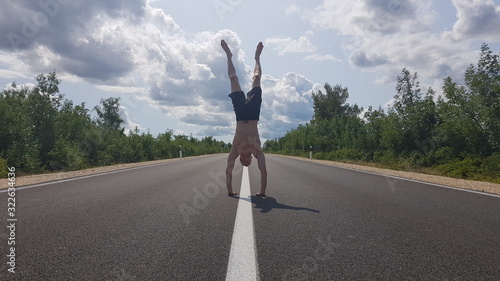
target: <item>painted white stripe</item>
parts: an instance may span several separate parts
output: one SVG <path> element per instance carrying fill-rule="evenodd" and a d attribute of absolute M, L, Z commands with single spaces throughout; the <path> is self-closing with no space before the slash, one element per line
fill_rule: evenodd
<path fill-rule="evenodd" d="M 444 185 L 436 183 L 428 182 L 412 179 L 395 176 L 375 172 L 360 170 L 352 168 L 336 166 L 326 165 L 328 164 L 317 163 L 319 164 L 337 168 L 341 169 L 350 170 L 356 172 L 364 173 L 379 176 L 381 176 L 398 180 L 418 183 L 443 188 L 460 191 L 478 194 L 492 197 L 496 197 L 500 198 L 500 194 L 497 194 L 491 193 L 475 190 L 463 188 Z"/>
<path fill-rule="evenodd" d="M 238 281 L 252 280 L 254 281 L 258 279 L 254 233 L 250 187 L 248 171 L 248 167 L 243 167 L 241 187 L 232 241 L 226 278 L 227 281 L 239 280 Z"/>
<path fill-rule="evenodd" d="M 322 163 L 303 158 L 293 158 L 305 162 L 314 163 L 320 165 L 341 169 L 348 170 L 356 172 L 363 173 L 391 178 L 397 179 L 397 180 L 414 182 L 438 187 L 461 191 L 478 194 L 483 195 L 500 198 L 500 194 L 491 193 L 475 190 L 457 187 L 450 186 L 434 183 L 416 180 L 414 179 L 404 178 L 396 176 L 389 175 L 381 173 L 373 172 L 352 168 L 332 165 Z"/>
<path fill-rule="evenodd" d="M 112 171 L 104 172 L 93 174 L 82 176 L 80 176 L 64 179 L 52 181 L 36 184 L 19 187 L 16 187 L 16 191 L 37 187 L 56 184 L 58 183 L 62 183 L 72 181 L 89 178 L 118 173 L 126 172 L 138 169 L 149 168 L 153 167 L 172 163 L 173 162 L 169 162 L 165 163 L 161 163 L 157 164 L 140 166 L 136 167 L 126 168 Z M 8 189 L 6 188 L 1 190 L 0 189 L 0 193 L 3 193 L 8 191 Z"/>

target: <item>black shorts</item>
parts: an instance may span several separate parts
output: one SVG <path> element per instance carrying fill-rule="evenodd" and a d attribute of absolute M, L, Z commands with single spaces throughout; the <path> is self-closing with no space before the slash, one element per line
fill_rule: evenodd
<path fill-rule="evenodd" d="M 229 96 L 232 100 L 233 105 L 236 116 L 236 120 L 238 121 L 259 120 L 261 103 L 262 103 L 262 91 L 260 87 L 255 87 L 249 92 L 248 92 L 246 98 L 243 91 L 235 92 L 231 93 Z"/>

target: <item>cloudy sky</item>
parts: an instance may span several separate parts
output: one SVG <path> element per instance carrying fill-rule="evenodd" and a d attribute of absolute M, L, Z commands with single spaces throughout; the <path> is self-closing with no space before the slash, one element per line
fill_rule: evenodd
<path fill-rule="evenodd" d="M 187 1 L 153 0 L 1 0 L 0 5 L 0 82 L 3 87 L 13 81 L 19 84 L 34 83 L 35 75 L 55 70 L 62 81 L 60 92 L 78 104 L 84 102 L 91 109 L 103 98 L 120 97 L 127 128 L 137 127 L 156 135 L 168 129 L 194 137 L 213 136 L 220 140 L 231 141 L 235 125 L 235 119 L 230 99 L 225 57 L 219 44 L 223 38 L 233 50 L 235 63 L 243 88 L 249 90 L 255 47 L 260 40 L 265 46 L 261 61 L 263 69 L 263 102 L 259 126 L 262 140 L 279 137 L 299 124 L 310 120 L 313 114 L 311 93 L 322 88 L 325 83 L 349 88 L 349 103 L 365 107 L 385 107 L 395 93 L 396 78 L 404 67 L 418 73 L 423 90 L 430 86 L 439 93 L 442 79 L 449 76 L 460 82 L 467 65 L 477 62 L 480 45 L 486 42 L 495 53 L 500 49 L 500 0 L 292 0 L 193 0 Z"/>

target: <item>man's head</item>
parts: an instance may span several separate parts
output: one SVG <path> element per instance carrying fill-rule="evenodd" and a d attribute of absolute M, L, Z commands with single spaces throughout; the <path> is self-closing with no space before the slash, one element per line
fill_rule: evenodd
<path fill-rule="evenodd" d="M 240 154 L 240 161 L 243 166 L 247 166 L 247 167 L 251 164 L 252 156 L 250 152 L 244 152 Z"/>

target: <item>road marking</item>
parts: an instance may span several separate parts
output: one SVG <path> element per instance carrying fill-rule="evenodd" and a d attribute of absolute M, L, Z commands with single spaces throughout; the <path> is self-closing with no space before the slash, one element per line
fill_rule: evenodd
<path fill-rule="evenodd" d="M 148 168 L 169 164 L 174 162 L 167 162 L 165 163 L 161 163 L 157 164 L 140 166 L 136 167 L 125 168 L 117 170 L 102 172 L 99 173 L 73 177 L 64 179 L 46 182 L 36 184 L 28 185 L 20 187 L 16 187 L 16 191 L 22 190 L 25 189 L 31 189 L 31 188 L 43 186 L 56 184 L 83 179 L 102 176 L 117 173 L 126 172 L 138 169 Z M 9 191 L 5 188 L 6 189 L 2 189 L 1 188 L 0 193 L 3 193 Z"/>
<path fill-rule="evenodd" d="M 242 179 L 238 205 L 231 247 L 226 278 L 227 281 L 238 280 L 258 280 L 256 257 L 252 208 L 248 170 L 248 167 L 243 167 Z"/>
<path fill-rule="evenodd" d="M 472 193 L 483 195 L 487 196 L 500 198 L 500 194 L 489 193 L 487 192 L 482 191 L 463 188 L 459 187 L 449 186 L 441 184 L 423 181 L 414 179 L 406 178 L 380 173 L 361 170 L 356 170 L 358 169 L 336 166 L 330 166 L 333 167 L 349 170 L 356 172 L 364 173 L 379 176 L 396 179 L 396 180 L 412 182 L 427 185 L 439 187 L 447 189 Z"/>
<path fill-rule="evenodd" d="M 374 172 L 362 170 L 346 167 L 331 165 L 314 161 L 308 159 L 302 158 L 292 158 L 294 159 L 306 162 L 313 163 L 320 165 L 341 169 L 348 170 L 356 172 L 369 174 L 379 176 L 393 178 L 399 180 L 412 182 L 439 187 L 454 190 L 461 191 L 494 197 L 500 198 L 500 194 L 489 193 L 487 192 L 451 186 L 435 183 L 412 179 L 395 176 L 384 174 L 380 172 Z M 278 157 L 286 158 L 282 156 Z"/>

